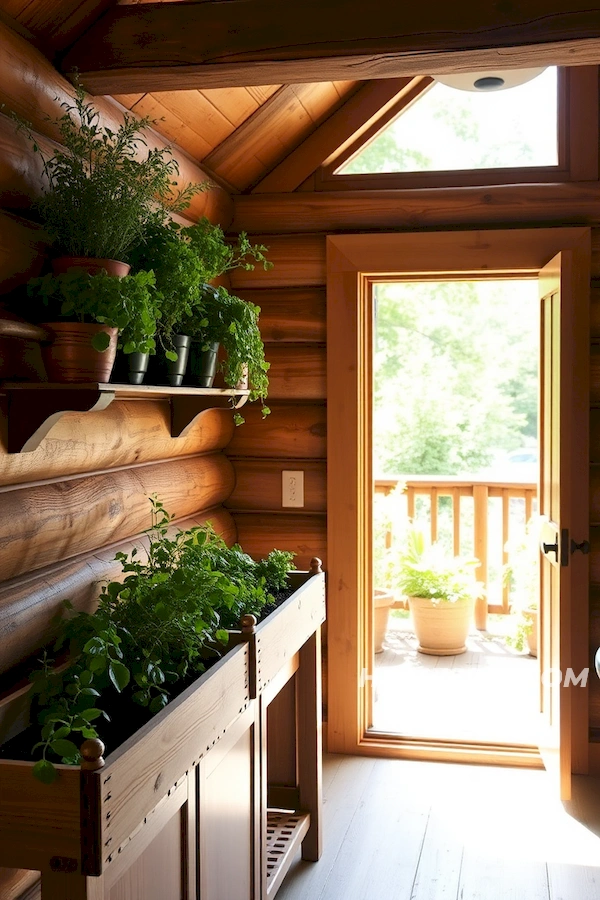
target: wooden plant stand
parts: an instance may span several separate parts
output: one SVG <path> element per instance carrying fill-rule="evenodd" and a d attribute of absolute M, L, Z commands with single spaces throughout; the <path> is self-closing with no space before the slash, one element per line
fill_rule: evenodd
<path fill-rule="evenodd" d="M 324 574 L 316 571 L 291 574 L 296 592 L 256 628 L 248 621 L 230 652 L 128 740 L 103 760 L 97 742 L 89 742 L 82 766 L 59 766 L 59 778 L 52 786 L 39 783 L 32 774 L 33 763 L 0 759 L 0 866 L 41 870 L 41 900 L 265 900 L 274 896 L 300 844 L 304 859 L 317 860 L 321 851 L 321 710 L 320 627 L 325 617 Z"/>

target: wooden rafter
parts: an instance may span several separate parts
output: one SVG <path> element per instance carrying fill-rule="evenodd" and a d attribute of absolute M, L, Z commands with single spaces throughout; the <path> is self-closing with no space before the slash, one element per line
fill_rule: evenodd
<path fill-rule="evenodd" d="M 371 131 L 381 129 L 433 81 L 424 75 L 416 78 L 386 79 L 367 83 L 287 157 L 254 188 L 254 193 L 282 192 L 293 191 L 322 164 L 350 146 L 354 153 L 358 145 L 371 138 Z"/>
<path fill-rule="evenodd" d="M 77 66 L 88 89 L 98 94 L 274 83 L 309 82 L 342 79 L 365 79 L 439 73 L 445 71 L 524 66 L 547 63 L 577 65 L 597 62 L 600 55 L 597 42 L 600 37 L 600 11 L 583 0 L 572 0 L 567 10 L 561 0 L 524 0 L 517 4 L 473 4 L 468 0 L 449 4 L 444 0 L 431 0 L 426 4 L 391 4 L 385 0 L 374 0 L 366 11 L 363 0 L 305 0 L 301 16 L 282 15 L 279 0 L 207 0 L 201 3 L 189 2 L 117 6 L 108 10 L 76 43 L 64 59 L 64 71 Z"/>
<path fill-rule="evenodd" d="M 283 86 L 274 94 L 210 153 L 203 160 L 203 166 L 218 174 L 241 190 L 262 177 L 267 167 L 264 158 L 266 139 L 270 146 L 270 150 L 279 156 L 271 164 L 279 162 L 289 149 L 282 140 L 280 135 L 290 131 L 292 122 L 302 113 L 311 125 L 310 118 L 303 107 L 308 105 L 314 90 L 314 85 L 301 84 Z"/>
<path fill-rule="evenodd" d="M 412 79 L 385 79 L 366 83 L 318 128 L 309 136 L 254 188 L 254 193 L 275 193 L 295 190 L 332 152 L 336 150 L 350 138 L 360 133 L 387 108 L 395 102 L 399 94 L 405 91 Z"/>

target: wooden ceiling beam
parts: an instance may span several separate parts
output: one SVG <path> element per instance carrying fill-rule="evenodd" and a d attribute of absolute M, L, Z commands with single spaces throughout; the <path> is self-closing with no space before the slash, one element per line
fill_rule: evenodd
<path fill-rule="evenodd" d="M 260 155 L 266 145 L 280 149 L 279 159 L 286 154 L 286 147 L 280 142 L 279 135 L 288 129 L 291 115 L 295 118 L 300 114 L 310 121 L 308 114 L 302 105 L 303 95 L 310 96 L 313 87 L 305 84 L 283 86 L 202 160 L 205 166 L 242 190 L 262 176 L 267 167 Z"/>
<path fill-rule="evenodd" d="M 301 16 L 282 15 L 279 0 L 206 0 L 200 3 L 190 2 L 139 4 L 112 7 L 75 43 L 64 59 L 63 72 L 77 67 L 88 90 L 102 94 L 276 83 L 294 83 L 336 80 L 364 80 L 491 68 L 551 64 L 571 65 L 592 64 L 600 61 L 600 11 L 583 0 L 572 0 L 567 10 L 562 0 L 522 0 L 518 3 L 473 4 L 470 0 L 430 0 L 425 4 L 391 4 L 386 0 L 374 0 L 366 10 L 363 0 L 304 0 Z"/>
<path fill-rule="evenodd" d="M 414 78 L 386 79 L 368 82 L 306 139 L 254 188 L 253 193 L 273 193 L 293 191 L 322 164 L 332 156 L 370 132 L 372 128 L 380 128 L 396 115 L 431 83 L 432 79 L 425 76 Z"/>
<path fill-rule="evenodd" d="M 600 225 L 600 182 L 592 182 L 503 185 L 430 189 L 366 190 L 360 191 L 237 195 L 234 199 L 233 231 L 245 230 L 251 234 L 329 233 L 351 231 L 405 230 L 447 228 L 462 226 L 486 228 L 520 223 L 521 227 L 556 224 L 567 225 Z"/>

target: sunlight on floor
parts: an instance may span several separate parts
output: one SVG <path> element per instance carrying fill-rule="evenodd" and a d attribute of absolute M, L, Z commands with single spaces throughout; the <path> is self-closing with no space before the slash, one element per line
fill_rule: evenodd
<path fill-rule="evenodd" d="M 469 637 L 467 654 L 447 657 L 426 656 L 417 652 L 417 642 L 409 619 L 391 618 L 382 653 L 376 654 L 373 687 L 373 727 L 378 730 L 417 737 L 478 740 L 533 745 L 537 743 L 538 673 L 537 659 L 509 648 L 501 635 L 489 635 L 474 631 Z"/>

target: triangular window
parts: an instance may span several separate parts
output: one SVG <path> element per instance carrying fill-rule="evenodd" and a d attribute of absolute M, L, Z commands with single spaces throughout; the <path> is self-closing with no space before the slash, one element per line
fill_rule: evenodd
<path fill-rule="evenodd" d="M 343 175 L 356 174 L 441 171 L 554 166 L 558 166 L 557 69 L 551 66 L 532 80 L 517 87 L 491 92 L 479 92 L 459 90 L 436 82 L 371 140 L 336 169 L 335 174 Z"/>

